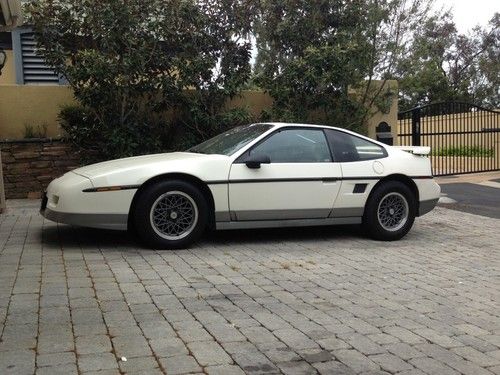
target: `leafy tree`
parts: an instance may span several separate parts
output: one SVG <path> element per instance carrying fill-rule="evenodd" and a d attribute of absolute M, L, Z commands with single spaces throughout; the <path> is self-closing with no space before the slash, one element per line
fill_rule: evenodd
<path fill-rule="evenodd" d="M 500 13 L 495 13 L 489 24 L 487 29 L 476 28 L 476 32 L 481 43 L 482 48 L 476 52 L 477 61 L 474 65 L 473 74 L 471 80 L 471 90 L 473 94 L 473 102 L 481 104 L 496 109 L 500 108 Z"/>
<path fill-rule="evenodd" d="M 394 76 L 400 82 L 400 108 L 409 108 L 427 103 L 443 101 L 465 101 L 497 107 L 500 103 L 500 78 L 498 62 L 500 58 L 500 17 L 498 13 L 491 19 L 489 27 L 485 28 L 477 27 L 468 35 L 459 34 L 449 11 L 431 17 L 424 23 L 423 27 L 415 32 L 411 45 L 411 49 L 398 61 Z"/>
<path fill-rule="evenodd" d="M 77 134 L 99 134 L 98 145 L 105 158 L 158 151 L 170 144 L 174 129 L 165 120 L 164 112 L 177 113 L 196 133 L 194 139 L 211 133 L 215 120 L 225 116 L 224 103 L 239 92 L 250 75 L 250 45 L 245 37 L 251 28 L 250 7 L 242 0 L 44 0 L 32 0 L 27 7 L 37 37 L 39 50 L 58 73 L 65 77 L 73 89 L 75 97 L 83 106 L 87 121 L 76 128 L 92 123 L 92 129 Z M 74 125 L 74 110 L 71 119 Z"/>
<path fill-rule="evenodd" d="M 363 79 L 363 73 L 368 55 L 368 46 L 363 37 L 363 31 L 359 26 L 367 16 L 362 1 L 345 2 L 340 0 L 286 0 L 278 2 L 270 0 L 262 0 L 260 13 L 256 28 L 258 54 L 256 64 L 256 80 L 260 86 L 267 89 L 274 100 L 272 118 L 295 121 L 307 121 L 317 115 L 329 122 L 338 122 L 347 127 L 356 127 L 360 109 L 356 102 L 349 97 L 349 85 Z"/>
<path fill-rule="evenodd" d="M 323 122 L 363 131 L 363 125 L 374 107 L 384 111 L 388 100 L 395 95 L 385 81 L 391 77 L 399 58 L 408 47 L 412 32 L 428 14 L 431 6 L 430 0 L 356 0 L 347 2 L 339 0 L 284 0 L 279 2 L 263 0 L 255 29 L 258 53 L 255 72 L 258 84 L 267 90 L 275 100 L 272 116 L 286 120 L 303 121 L 320 117 Z M 382 80 L 381 84 L 374 84 L 374 80 Z"/>

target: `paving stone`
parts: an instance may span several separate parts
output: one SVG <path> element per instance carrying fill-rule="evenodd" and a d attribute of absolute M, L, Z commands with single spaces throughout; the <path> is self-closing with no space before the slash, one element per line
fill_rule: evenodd
<path fill-rule="evenodd" d="M 179 339 L 175 337 L 170 338 L 162 339 L 154 339 L 149 341 L 150 346 L 157 357 L 168 357 L 186 355 L 189 353 L 184 343 Z"/>
<path fill-rule="evenodd" d="M 472 324 L 458 324 L 454 326 L 469 335 L 474 336 L 478 336 L 491 334 L 490 332 Z"/>
<path fill-rule="evenodd" d="M 57 353 L 74 350 L 74 340 L 72 335 L 67 335 L 63 336 L 60 334 L 55 335 L 43 335 L 39 337 L 37 349 L 38 353 Z"/>
<path fill-rule="evenodd" d="M 231 358 L 216 341 L 204 341 L 202 342 L 193 342 L 188 344 L 189 349 L 196 359 L 201 366 L 217 365 L 226 364 L 231 364 L 232 362 Z"/>
<path fill-rule="evenodd" d="M 393 326 L 389 326 L 391 327 L 384 327 L 382 330 L 388 334 L 397 338 L 403 342 L 409 344 L 413 344 L 422 343 L 426 341 L 423 337 L 419 336 L 405 328 L 401 327 Z"/>
<path fill-rule="evenodd" d="M 35 209 L 32 213 L 0 215 L 0 374 L 74 373 L 77 360 L 79 375 L 146 374 L 201 372 L 211 374 L 258 373 L 383 374 L 392 373 L 411 375 L 460 373 L 466 375 L 500 374 L 500 324 L 498 320 L 498 268 L 500 235 L 497 220 L 439 208 L 419 219 L 405 240 L 392 243 L 373 242 L 354 231 L 333 231 L 328 228 L 307 228 L 279 231 L 221 232 L 203 239 L 190 249 L 165 252 L 139 248 L 125 236 L 55 224 L 42 219 Z"/>
<path fill-rule="evenodd" d="M 244 375 L 245 373 L 241 368 L 235 365 L 222 365 L 218 366 L 210 366 L 205 368 L 205 370 L 208 374 L 209 375 Z"/>
<path fill-rule="evenodd" d="M 222 342 L 245 341 L 246 339 L 238 330 L 231 325 L 227 323 L 222 324 L 220 323 L 215 323 L 213 324 L 209 324 L 205 325 L 206 330 L 220 343 Z"/>
<path fill-rule="evenodd" d="M 301 332 L 295 329 L 281 329 L 273 332 L 276 337 L 277 337 L 287 345 L 291 347 L 291 348 L 295 350 L 306 349 L 310 349 L 317 348 L 318 344 L 313 341 Z"/>
<path fill-rule="evenodd" d="M 397 343 L 395 344 L 389 344 L 384 346 L 385 349 L 389 352 L 404 360 L 408 360 L 412 358 L 422 357 L 426 355 L 417 350 L 413 347 L 405 343 Z"/>
<path fill-rule="evenodd" d="M 69 363 L 65 364 L 61 364 L 47 367 L 38 367 L 36 370 L 36 375 L 78 375 L 78 370 L 76 364 L 77 363 Z"/>
<path fill-rule="evenodd" d="M 498 347 L 487 342 L 487 341 L 483 340 L 479 337 L 475 337 L 470 335 L 460 335 L 458 336 L 454 336 L 454 340 L 455 339 L 459 341 L 466 346 L 471 347 L 482 352 L 487 352 L 496 350 Z"/>
<path fill-rule="evenodd" d="M 265 327 L 271 331 L 279 329 L 290 328 L 290 324 L 280 317 L 274 314 L 270 313 L 262 312 L 263 313 L 258 313 L 253 315 L 253 318 L 259 322 Z"/>
<path fill-rule="evenodd" d="M 353 375 L 357 373 L 355 371 L 344 364 L 340 362 L 334 361 L 330 361 L 328 362 L 316 363 L 312 365 L 317 370 L 319 374 L 324 375 Z"/>
<path fill-rule="evenodd" d="M 376 355 L 372 355 L 368 357 L 380 366 L 382 370 L 389 371 L 387 372 L 393 373 L 400 372 L 413 369 L 413 366 L 409 365 L 409 364 L 398 357 L 394 355 L 390 354 L 378 354 Z"/>
<path fill-rule="evenodd" d="M 118 363 L 121 370 L 126 373 L 130 373 L 139 372 L 148 373 L 154 369 L 159 368 L 159 364 L 155 358 L 151 356 L 147 357 L 141 357 L 127 358 L 127 361 L 119 361 Z"/>
<path fill-rule="evenodd" d="M 435 375 L 454 375 L 459 373 L 442 363 L 434 359 L 430 358 L 420 357 L 422 358 L 415 358 L 409 361 L 410 363 L 419 369 L 428 374 Z"/>
<path fill-rule="evenodd" d="M 187 343 L 197 341 L 204 341 L 211 340 L 212 336 L 203 328 L 197 327 L 193 327 L 191 328 L 187 328 L 179 329 L 178 328 L 177 333 L 182 340 Z"/>
<path fill-rule="evenodd" d="M 377 334 L 373 334 L 367 335 L 367 338 L 376 343 L 380 345 L 396 343 L 400 340 L 393 336 L 387 334 L 381 333 Z"/>
<path fill-rule="evenodd" d="M 122 375 L 118 369 L 103 369 L 105 370 L 91 371 L 84 372 L 81 374 L 86 375 Z M 147 374 L 149 375 L 154 375 L 154 371 L 149 373 Z M 131 374 L 127 374 L 127 375 L 131 375 L 134 373 L 129 373 Z M 142 374 L 142 372 L 138 373 L 141 374 Z"/>
<path fill-rule="evenodd" d="M 431 329 L 415 329 L 415 333 L 425 338 L 431 342 L 446 348 L 458 347 L 463 345 L 462 343 L 447 336 L 441 334 Z"/>
<path fill-rule="evenodd" d="M 141 357 L 153 355 L 147 341 L 143 336 L 134 335 L 132 336 L 119 336 L 112 339 L 115 352 L 118 357 L 127 357 L 125 358 L 134 357 Z"/>
<path fill-rule="evenodd" d="M 225 351 L 231 355 L 237 353 L 246 353 L 255 352 L 259 351 L 255 344 L 252 343 L 248 341 L 245 341 L 241 342 L 233 342 L 223 343 L 221 344 Z M 288 348 L 284 348 L 288 350 L 290 349 Z M 276 349 L 271 349 L 274 350 Z"/>
<path fill-rule="evenodd" d="M 282 362 L 277 364 L 277 365 L 283 374 L 296 375 L 316 374 L 318 372 L 310 364 L 304 361 L 298 362 Z"/>
<path fill-rule="evenodd" d="M 94 371 L 110 369 L 118 368 L 118 364 L 114 355 L 110 353 L 102 353 L 98 354 L 94 354 L 82 355 L 78 357 L 78 365 L 81 371 Z"/>
<path fill-rule="evenodd" d="M 453 348 L 452 351 L 456 354 L 463 357 L 468 360 L 480 366 L 485 367 L 500 365 L 500 359 L 498 358 L 491 357 L 488 355 L 478 351 L 476 349 L 468 347 L 461 347 L 457 348 Z"/>
<path fill-rule="evenodd" d="M 161 358 L 160 362 L 168 374 L 174 374 L 172 375 L 181 374 L 185 374 L 190 373 L 201 372 L 202 370 L 196 361 L 192 356 L 182 355 L 183 356 L 178 356 L 166 358 Z"/>
<path fill-rule="evenodd" d="M 175 336 L 175 332 L 169 323 L 165 321 L 155 322 L 148 322 L 138 323 L 143 332 L 145 337 L 149 339 L 153 339 L 166 338 Z"/>
<path fill-rule="evenodd" d="M 107 334 L 107 328 L 103 321 L 102 323 L 86 324 L 74 324 L 73 327 L 74 333 L 76 337 L 87 336 L 103 335 Z"/>
<path fill-rule="evenodd" d="M 32 350 L 18 350 L 10 352 L 4 352 L 0 353 L 0 374 L 32 374 L 35 370 L 35 352 Z"/>
<path fill-rule="evenodd" d="M 247 353 L 236 353 L 232 355 L 233 358 L 237 365 L 239 365 L 245 373 L 258 374 L 279 373 L 279 371 L 275 364 L 274 364 L 265 356 L 259 352 L 251 352 Z"/>
<path fill-rule="evenodd" d="M 97 335 L 93 336 L 85 336 L 77 337 L 76 342 L 76 350 L 78 354 L 87 354 L 100 353 L 111 352 L 112 348 L 110 338 L 106 335 Z"/>
<path fill-rule="evenodd" d="M 247 327 L 239 329 L 241 333 L 246 336 L 248 340 L 254 343 L 277 341 L 277 338 L 270 331 L 263 327 L 255 327 Z"/>
<path fill-rule="evenodd" d="M 76 357 L 74 352 L 63 352 L 61 353 L 41 354 L 37 356 L 36 360 L 38 368 L 39 367 L 51 366 L 58 365 L 69 364 L 76 363 Z"/>
<path fill-rule="evenodd" d="M 417 347 L 419 350 L 438 361 L 452 368 L 460 373 L 470 375 L 487 375 L 488 371 L 473 362 L 465 360 L 451 349 L 447 349 L 442 347 L 435 344 L 419 344 Z"/>
<path fill-rule="evenodd" d="M 347 334 L 342 334 L 338 336 L 343 339 L 349 344 L 357 350 L 366 355 L 384 353 L 386 350 L 381 346 L 370 340 L 370 339 L 363 335 L 355 333 L 353 334 L 349 333 Z"/>
<path fill-rule="evenodd" d="M 337 350 L 333 352 L 333 354 L 337 360 L 343 363 L 350 368 L 357 372 L 375 371 L 380 369 L 378 365 L 360 352 L 356 350 Z"/>
<path fill-rule="evenodd" d="M 345 349 L 350 348 L 350 345 L 348 344 L 344 341 L 334 337 L 329 337 L 331 338 L 322 339 L 317 341 L 317 342 L 323 349 L 331 351 L 333 350 L 340 349 Z"/>
<path fill-rule="evenodd" d="M 300 356 L 306 361 L 310 363 L 323 362 L 329 361 L 332 359 L 332 355 L 329 351 L 325 350 L 317 349 L 305 349 L 307 350 L 303 350 L 299 351 Z"/>
<path fill-rule="evenodd" d="M 295 361 L 299 361 L 301 358 L 301 356 L 289 348 L 287 347 L 277 348 L 268 350 L 264 352 L 265 356 L 270 359 L 273 363 L 286 362 Z M 240 350 L 239 353 L 243 353 Z M 229 353 L 234 353 L 233 351 Z"/>

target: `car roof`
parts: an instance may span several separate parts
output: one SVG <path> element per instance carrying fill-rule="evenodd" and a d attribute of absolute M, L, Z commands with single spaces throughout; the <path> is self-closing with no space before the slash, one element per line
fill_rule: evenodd
<path fill-rule="evenodd" d="M 305 123 L 295 123 L 275 122 L 263 122 L 259 124 L 262 124 L 271 125 L 275 127 L 301 127 L 322 128 L 329 128 L 337 130 L 345 131 L 347 130 L 349 133 L 349 130 L 345 129 L 331 126 L 327 125 L 309 124 Z"/>

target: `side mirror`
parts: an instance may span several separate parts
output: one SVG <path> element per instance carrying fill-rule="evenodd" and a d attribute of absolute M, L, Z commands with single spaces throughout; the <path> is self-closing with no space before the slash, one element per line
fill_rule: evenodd
<path fill-rule="evenodd" d="M 250 155 L 246 158 L 245 163 L 248 168 L 253 169 L 257 169 L 261 167 L 261 164 L 270 164 L 271 162 L 270 158 L 268 155 L 262 154 L 253 154 L 255 155 Z"/>

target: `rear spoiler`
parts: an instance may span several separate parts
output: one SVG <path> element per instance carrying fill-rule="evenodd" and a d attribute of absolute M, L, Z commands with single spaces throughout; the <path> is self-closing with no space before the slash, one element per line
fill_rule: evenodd
<path fill-rule="evenodd" d="M 393 146 L 394 148 L 411 153 L 415 155 L 429 155 L 431 150 L 432 149 L 428 146 Z"/>

